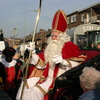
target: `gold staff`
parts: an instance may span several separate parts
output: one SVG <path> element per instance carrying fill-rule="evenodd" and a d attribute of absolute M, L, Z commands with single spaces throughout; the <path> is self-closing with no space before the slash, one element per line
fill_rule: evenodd
<path fill-rule="evenodd" d="M 40 16 L 41 8 L 42 0 L 40 0 L 39 7 L 37 11 L 38 13 L 36 19 L 36 23 L 34 28 L 33 35 L 32 42 L 34 42 L 34 38 L 36 33 L 39 20 Z M 27 75 L 29 63 L 30 63 L 30 59 L 32 52 L 33 51 L 30 51 L 28 60 L 25 73 L 24 82 L 22 88 L 22 90 L 20 100 L 22 100 L 22 96 L 23 96 L 24 89 L 26 82 Z"/>

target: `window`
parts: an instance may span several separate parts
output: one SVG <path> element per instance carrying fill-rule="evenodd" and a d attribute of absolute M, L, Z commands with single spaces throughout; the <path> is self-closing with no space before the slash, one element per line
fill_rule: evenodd
<path fill-rule="evenodd" d="M 77 45 L 78 45 L 80 49 L 86 49 L 87 47 L 88 41 L 88 37 L 84 35 L 77 35 Z"/>
<path fill-rule="evenodd" d="M 84 22 L 85 17 L 84 13 L 81 17 L 81 22 Z"/>
<path fill-rule="evenodd" d="M 100 8 L 97 8 L 96 11 L 96 12 L 99 16 L 100 12 Z"/>
<path fill-rule="evenodd" d="M 76 15 L 72 15 L 74 16 L 71 16 L 71 23 L 76 22 Z"/>

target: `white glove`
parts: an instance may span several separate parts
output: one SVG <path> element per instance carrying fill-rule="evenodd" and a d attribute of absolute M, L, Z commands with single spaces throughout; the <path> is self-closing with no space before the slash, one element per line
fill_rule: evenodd
<path fill-rule="evenodd" d="M 30 42 L 28 48 L 28 50 L 35 52 L 35 42 Z"/>
<path fill-rule="evenodd" d="M 63 58 L 59 55 L 55 55 L 53 58 L 53 62 L 56 64 L 61 63 L 63 62 Z"/>
<path fill-rule="evenodd" d="M 69 67 L 70 69 L 71 65 L 70 62 L 69 64 L 70 60 L 69 62 L 63 59 L 62 56 L 58 55 L 55 55 L 53 58 L 53 62 L 56 64 L 60 63 L 62 66 L 62 68 Z"/>

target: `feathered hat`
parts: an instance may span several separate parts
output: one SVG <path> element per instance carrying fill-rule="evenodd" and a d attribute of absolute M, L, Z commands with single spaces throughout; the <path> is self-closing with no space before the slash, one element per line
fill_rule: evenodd
<path fill-rule="evenodd" d="M 53 31 L 57 31 L 63 33 L 65 32 L 68 26 L 67 21 L 67 17 L 64 11 L 62 10 L 58 10 L 55 14 L 53 18 L 52 25 L 52 29 Z"/>

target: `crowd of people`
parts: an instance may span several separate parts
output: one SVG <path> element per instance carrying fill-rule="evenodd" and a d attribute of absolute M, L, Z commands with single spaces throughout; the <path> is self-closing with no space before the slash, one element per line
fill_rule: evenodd
<path fill-rule="evenodd" d="M 4 88 L 3 88 L 6 93 L 14 100 L 44 100 L 46 94 L 47 95 L 48 94 L 50 90 L 54 88 L 56 78 L 65 72 L 77 66 L 85 61 L 85 56 L 80 55 L 80 52 L 79 47 L 72 42 L 70 40 L 70 36 L 67 35 L 66 32 L 68 26 L 67 24 L 67 20 L 65 12 L 61 10 L 58 10 L 55 14 L 53 18 L 52 25 L 52 32 L 50 37 L 47 43 L 43 43 L 42 48 L 42 52 L 41 52 L 37 54 L 35 48 L 35 42 L 30 42 L 30 44 L 28 48 L 25 52 L 24 60 L 27 61 L 29 56 L 30 50 L 32 53 L 29 66 L 28 67 L 28 72 L 27 76 L 25 80 L 23 80 L 23 71 L 21 67 L 22 65 L 23 67 L 23 63 L 20 59 L 20 56 L 13 47 L 6 47 L 3 51 L 3 58 L 0 63 L 0 72 L 1 70 L 0 76 L 3 80 Z M 98 100 L 100 91 L 99 89 L 100 87 L 100 83 L 99 79 L 100 75 L 100 72 L 93 68 L 89 68 L 87 67 L 83 69 L 83 73 L 80 76 L 80 84 L 85 93 L 82 94 L 79 98 L 79 100 Z M 94 97 L 97 99 L 92 99 L 95 98 L 91 96 L 97 95 Z M 94 90 L 95 92 L 97 94 L 94 94 Z M 90 95 L 89 93 L 90 91 Z"/>

